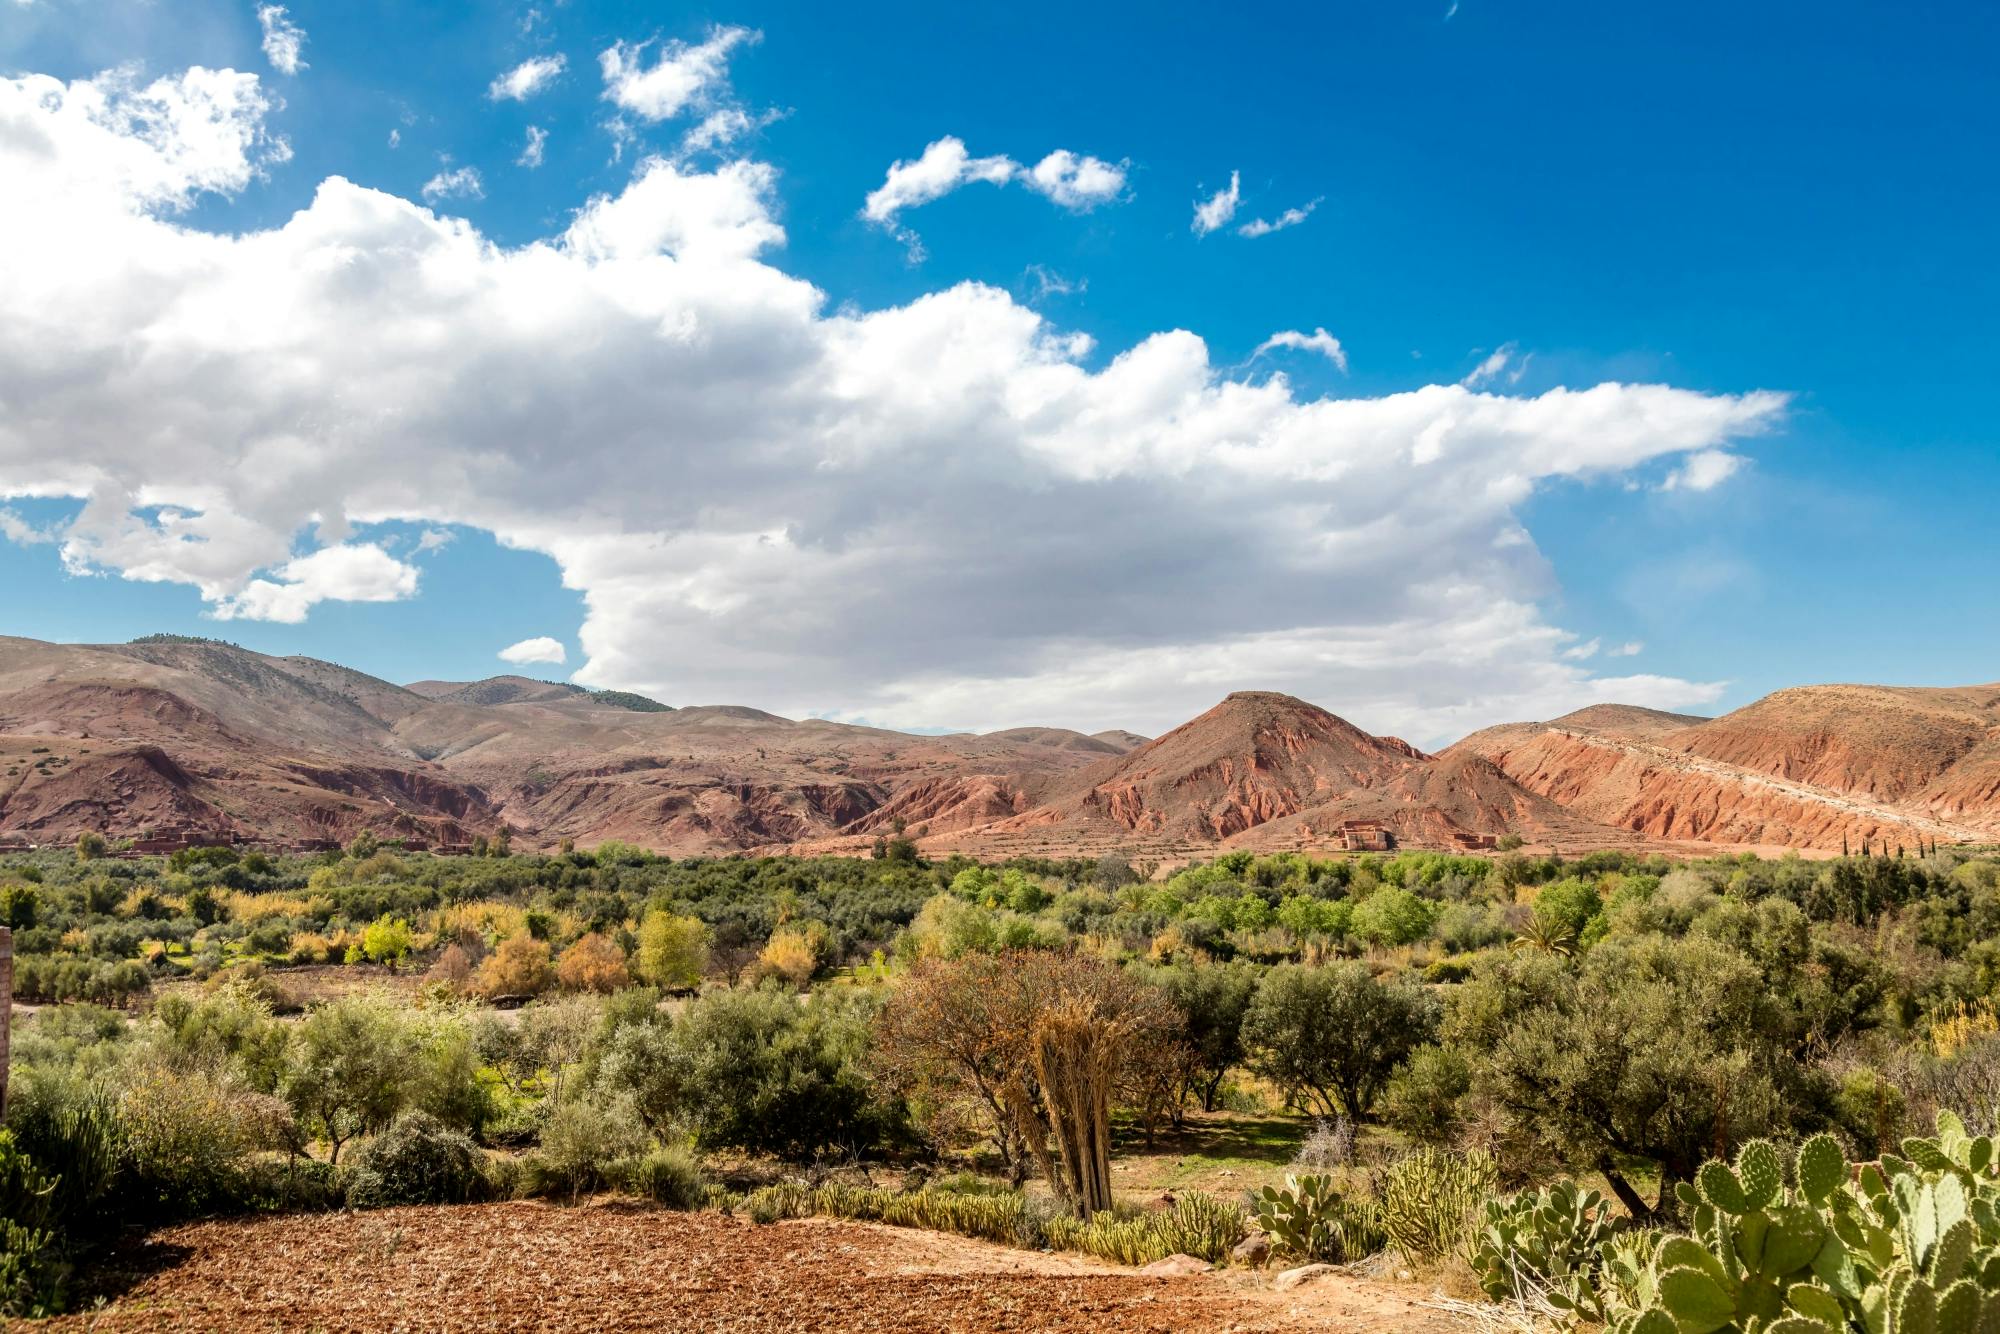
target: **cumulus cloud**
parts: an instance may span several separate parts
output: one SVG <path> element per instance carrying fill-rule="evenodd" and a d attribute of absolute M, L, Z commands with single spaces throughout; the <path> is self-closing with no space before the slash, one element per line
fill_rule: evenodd
<path fill-rule="evenodd" d="M 907 725 L 1172 726 L 1236 687 L 1290 689 L 1379 730 L 1435 745 L 1477 725 L 1615 699 L 1677 709 L 1713 701 L 1719 686 L 1646 674 L 1602 675 L 1561 655 L 1576 639 L 1541 610 L 1555 585 L 1518 514 L 1539 486 L 1557 478 L 1621 479 L 1733 448 L 1783 419 L 1785 397 L 1610 382 L 1519 397 L 1444 384 L 1375 397 L 1302 397 L 1284 377 L 1240 381 L 1186 328 L 1152 335 L 1096 358 L 1086 340 L 995 288 L 967 282 L 876 310 L 836 305 L 778 263 L 777 173 L 751 160 L 704 169 L 648 158 L 619 191 L 585 201 L 564 231 L 522 246 L 497 243 L 468 222 L 333 176 L 278 226 L 239 231 L 192 227 L 176 211 L 200 191 L 240 191 L 273 150 L 254 76 L 192 71 L 141 89 L 128 80 L 0 79 L 0 484 L 0 496 L 66 496 L 82 503 L 57 534 L 68 567 L 194 587 L 218 615 L 302 616 L 320 599 L 414 596 L 417 571 L 349 532 L 388 522 L 483 529 L 509 548 L 545 553 L 583 601 L 581 683 Z M 161 119 L 149 108 L 201 104 L 207 112 Z"/>
<path fill-rule="evenodd" d="M 212 613 L 220 619 L 246 619 L 293 623 L 304 622 L 311 607 L 321 601 L 393 602 L 416 596 L 420 572 L 390 555 L 378 544 L 332 544 L 276 567 L 273 578 L 251 578 L 238 592 L 220 600 Z"/>
<path fill-rule="evenodd" d="M 1682 466 L 1670 472 L 1662 484 L 1662 489 L 1704 492 L 1712 489 L 1735 474 L 1744 462 L 1742 456 L 1719 449 L 1710 448 L 1698 451 L 1688 456 Z"/>
<path fill-rule="evenodd" d="M 306 33 L 288 18 L 287 9 L 281 5 L 265 4 L 256 9 L 262 35 L 262 50 L 274 69 L 286 75 L 295 75 L 308 65 L 302 58 L 302 49 L 306 39 Z"/>
<path fill-rule="evenodd" d="M 480 173 L 469 165 L 440 171 L 421 187 L 421 196 L 428 203 L 433 204 L 445 199 L 459 197 L 484 198 L 483 182 Z"/>
<path fill-rule="evenodd" d="M 566 69 L 566 55 L 532 57 L 496 77 L 489 86 L 488 95 L 490 99 L 524 101 L 543 91 L 554 83 Z"/>
<path fill-rule="evenodd" d="M 1128 164 L 1123 162 L 1113 164 L 1094 157 L 1059 149 L 1047 155 L 1024 175 L 1023 179 L 1030 189 L 1044 195 L 1063 207 L 1077 211 L 1085 211 L 1119 198 L 1125 189 Z"/>
<path fill-rule="evenodd" d="M 1629 641 L 1613 647 L 1607 651 L 1608 656 L 1619 657 L 1625 657 L 1636 656 L 1644 650 L 1644 644 L 1640 641 Z"/>
<path fill-rule="evenodd" d="M 1229 185 L 1203 201 L 1198 201 L 1195 206 L 1191 228 L 1197 236 L 1205 236 L 1227 225 L 1234 217 L 1240 201 L 1240 172 L 1232 171 Z"/>
<path fill-rule="evenodd" d="M 1239 235 L 1249 238 L 1255 238 L 1302 224 L 1323 200 L 1317 198 L 1302 206 L 1288 208 L 1275 219 L 1269 220 L 1262 218 L 1254 219 L 1238 228 Z"/>
<path fill-rule="evenodd" d="M 520 154 L 516 160 L 517 164 L 531 169 L 540 167 L 544 161 L 547 130 L 537 126 L 528 126 L 526 133 L 526 141 Z"/>
<path fill-rule="evenodd" d="M 737 47 L 760 40 L 762 34 L 742 27 L 716 26 L 700 44 L 672 41 L 662 44 L 657 58 L 648 65 L 645 54 L 652 42 L 628 43 L 620 41 L 600 53 L 600 67 L 604 82 L 604 99 L 646 122 L 658 123 L 707 104 L 726 83 L 728 57 Z"/>
<path fill-rule="evenodd" d="M 69 84 L 37 74 L 0 83 L 7 119 L 0 123 L 0 151 L 41 183 L 73 193 L 76 201 L 141 210 L 186 210 L 201 193 L 235 194 L 270 167 L 291 157 L 289 143 L 265 129 L 264 118 L 271 106 L 255 74 L 195 68 L 139 86 L 135 69 L 121 69 Z M 17 194 L 0 204 L 24 210 L 33 201 Z"/>
<path fill-rule="evenodd" d="M 902 212 L 934 201 L 973 182 L 1004 185 L 1016 180 L 1064 208 L 1080 213 L 1120 198 L 1125 190 L 1127 166 L 1060 149 L 1050 153 L 1030 170 L 1006 155 L 972 157 L 961 139 L 947 136 L 933 141 L 916 160 L 896 160 L 887 171 L 883 185 L 868 194 L 860 215 L 904 240 L 915 260 L 924 255 L 919 237 L 898 221 Z"/>
<path fill-rule="evenodd" d="M 448 529 L 428 528 L 419 535 L 416 546 L 417 554 L 425 554 L 444 549 L 456 541 L 456 535 Z"/>
<path fill-rule="evenodd" d="M 497 657 L 514 664 L 562 664 L 566 662 L 566 649 L 562 642 L 552 637 L 542 636 L 523 640 L 500 650 Z"/>
<path fill-rule="evenodd" d="M 866 197 L 861 216 L 899 236 L 910 248 L 913 259 L 922 257 L 920 241 L 898 222 L 901 212 L 934 201 L 966 184 L 977 182 L 1005 185 L 1020 168 L 1014 160 L 1003 155 L 974 158 L 957 136 L 946 136 L 929 144 L 919 158 L 910 161 L 896 160 L 887 171 L 884 183 Z"/>
<path fill-rule="evenodd" d="M 1277 349 L 1312 351 L 1324 356 L 1343 372 L 1348 370 L 1347 356 L 1339 340 L 1320 327 L 1309 335 L 1297 330 L 1282 331 L 1269 337 L 1254 350 L 1252 359 Z"/>

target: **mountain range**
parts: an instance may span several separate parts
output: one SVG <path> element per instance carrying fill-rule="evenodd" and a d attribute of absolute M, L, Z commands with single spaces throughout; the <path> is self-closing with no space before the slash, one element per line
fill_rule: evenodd
<path fill-rule="evenodd" d="M 1716 720 L 1615 705 L 1480 731 L 1437 754 L 1362 730 L 1322 708 L 1279 693 L 1241 691 L 1161 737 L 1036 727 L 932 736 L 768 713 L 739 705 L 674 707 L 639 696 L 512 676 L 398 685 L 315 658 L 266 656 L 217 641 L 158 635 L 121 645 L 67 645 L 0 636 L 0 837 L 63 843 L 79 833 L 225 835 L 290 847 L 327 846 L 365 830 L 438 847 L 509 829 L 517 847 L 617 839 L 681 856 L 786 851 L 860 852 L 900 830 L 935 854 L 1125 855 L 1171 861 L 1223 848 L 1323 850 L 1348 846 L 1483 847 L 1512 834 L 1534 848 L 1727 846 L 1818 851 L 2000 839 L 2000 685 L 1947 689 L 1835 685 L 1785 689 Z"/>

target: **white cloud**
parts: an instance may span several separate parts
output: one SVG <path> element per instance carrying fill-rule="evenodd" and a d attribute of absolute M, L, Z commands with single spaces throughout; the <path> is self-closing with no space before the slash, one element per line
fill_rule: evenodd
<path fill-rule="evenodd" d="M 304 622 L 312 605 L 328 600 L 371 602 L 400 601 L 417 595 L 420 573 L 374 544 L 334 544 L 282 564 L 273 571 L 277 579 L 251 578 L 238 592 L 219 601 L 211 613 L 219 619 L 244 619 L 294 623 Z"/>
<path fill-rule="evenodd" d="M 1607 656 L 1618 657 L 1627 657 L 1636 656 L 1642 652 L 1645 646 L 1642 641 L 1629 641 L 1613 647 L 1607 651 Z"/>
<path fill-rule="evenodd" d="M 1316 352 L 1324 356 L 1343 372 L 1348 370 L 1347 355 L 1339 341 L 1321 326 L 1309 335 L 1297 330 L 1282 331 L 1269 337 L 1254 350 L 1252 359 L 1276 349 L 1290 349 Z"/>
<path fill-rule="evenodd" d="M 515 664 L 564 664 L 567 657 L 565 646 L 554 637 L 542 636 L 523 640 L 500 650 L 497 656 L 504 661 Z"/>
<path fill-rule="evenodd" d="M 929 144 L 917 160 L 896 160 L 887 171 L 883 184 L 867 196 L 860 216 L 894 234 L 908 246 L 913 261 L 924 257 L 920 238 L 898 220 L 903 212 L 934 201 L 965 185 L 978 182 L 1003 186 L 1016 180 L 1064 208 L 1080 213 L 1120 198 L 1126 183 L 1126 163 L 1115 164 L 1067 150 L 1054 150 L 1029 170 L 1005 154 L 972 158 L 962 139 L 948 135 Z"/>
<path fill-rule="evenodd" d="M 440 171 L 422 186 L 421 195 L 426 202 L 434 204 L 445 199 L 459 197 L 484 198 L 483 182 L 479 172 L 469 165 Z"/>
<path fill-rule="evenodd" d="M 1493 381 L 1505 371 L 1515 352 L 1517 345 L 1509 341 L 1488 355 L 1459 382 L 1466 387 L 1475 388 Z"/>
<path fill-rule="evenodd" d="M 1304 222 L 1323 200 L 1317 197 L 1303 206 L 1288 208 L 1274 220 L 1256 218 L 1238 228 L 1239 234 L 1248 238 L 1255 238 L 1298 225 Z"/>
<path fill-rule="evenodd" d="M 1034 264 L 1027 267 L 1024 276 L 1032 280 L 1034 285 L 1032 300 L 1040 301 L 1052 296 L 1068 296 L 1087 290 L 1087 279 L 1071 279 L 1042 265 Z"/>
<path fill-rule="evenodd" d="M 444 549 L 452 544 L 456 539 L 456 535 L 448 529 L 427 528 L 419 536 L 416 547 L 417 554 L 426 554 Z"/>
<path fill-rule="evenodd" d="M 531 169 L 540 167 L 544 160 L 547 131 L 539 126 L 527 126 L 525 145 L 516 160 L 517 164 Z"/>
<path fill-rule="evenodd" d="M 1229 186 L 1195 205 L 1191 229 L 1199 236 L 1205 236 L 1227 225 L 1234 218 L 1240 199 L 1240 172 L 1232 171 Z"/>
<path fill-rule="evenodd" d="M 23 173 L 33 171 L 38 181 L 65 192 L 69 204 L 183 211 L 202 193 L 237 194 L 269 166 L 290 159 L 290 145 L 267 131 L 262 120 L 270 105 L 255 74 L 194 68 L 140 87 L 134 70 L 128 67 L 68 84 L 39 74 L 0 82 L 7 119 L 0 122 L 0 152 Z M 24 208 L 28 196 L 0 194 L 0 202 Z"/>
<path fill-rule="evenodd" d="M 901 211 L 929 203 L 970 182 L 1003 184 L 1012 179 L 1019 165 L 1004 155 L 976 158 L 970 156 L 963 141 L 951 135 L 930 143 L 918 159 L 911 161 L 897 160 L 888 170 L 883 184 L 867 196 L 861 215 L 873 222 L 890 225 Z"/>
<path fill-rule="evenodd" d="M 489 86 L 488 97 L 493 100 L 525 101 L 550 87 L 566 69 L 566 55 L 532 57 L 496 77 Z"/>
<path fill-rule="evenodd" d="M 289 19 L 285 6 L 264 3 L 256 11 L 262 33 L 262 50 L 274 69 L 286 75 L 295 75 L 308 65 L 302 58 L 302 49 L 306 39 L 306 33 Z"/>
<path fill-rule="evenodd" d="M 400 129 L 392 128 L 388 136 L 387 142 L 389 148 L 394 149 L 400 147 L 401 138 Z"/>
<path fill-rule="evenodd" d="M 1047 155 L 1023 176 L 1024 183 L 1063 207 L 1077 211 L 1085 211 L 1119 198 L 1125 189 L 1128 164 L 1123 162 L 1113 164 L 1094 157 L 1059 149 Z"/>
<path fill-rule="evenodd" d="M 971 157 L 963 141 L 954 136 L 946 136 L 929 144 L 919 158 L 912 161 L 896 160 L 887 171 L 883 184 L 867 196 L 860 215 L 894 234 L 906 244 L 913 261 L 924 257 L 920 239 L 897 221 L 901 212 L 936 200 L 966 184 L 976 182 L 1004 185 L 1015 176 L 1020 166 L 1007 156 Z"/>
<path fill-rule="evenodd" d="M 21 546 L 45 544 L 57 540 L 52 532 L 33 526 L 13 511 L 0 506 L 0 536 Z"/>
<path fill-rule="evenodd" d="M 728 56 L 737 46 L 758 41 L 762 34 L 742 27 L 717 26 L 701 44 L 667 41 L 650 67 L 644 61 L 649 42 L 631 44 L 621 41 L 600 53 L 600 66 L 605 85 L 604 99 L 647 122 L 659 122 L 703 106 L 726 84 Z"/>
<path fill-rule="evenodd" d="M 1563 650 L 1561 655 L 1565 660 L 1579 662 L 1588 660 L 1597 655 L 1601 647 L 1601 640 L 1596 637 Z"/>
<path fill-rule="evenodd" d="M 1682 466 L 1669 473 L 1661 487 L 1665 490 L 1709 491 L 1736 473 L 1744 462 L 1742 456 L 1719 449 L 1710 448 L 1698 451 L 1686 457 Z"/>
<path fill-rule="evenodd" d="M 194 587 L 219 615 L 303 615 L 322 598 L 412 596 L 417 571 L 342 531 L 384 522 L 483 529 L 509 548 L 546 554 L 585 602 L 578 681 L 672 697 L 740 700 L 788 714 L 841 713 L 896 725 L 1173 725 L 1235 687 L 1291 689 L 1372 727 L 1435 745 L 1477 725 L 1615 699 L 1678 708 L 1710 702 L 1719 687 L 1659 676 L 1606 677 L 1560 655 L 1576 641 L 1541 610 L 1556 588 L 1519 515 L 1537 487 L 1559 477 L 1623 478 L 1733 447 L 1782 420 L 1785 397 L 1611 383 L 1518 397 L 1442 384 L 1376 397 L 1302 397 L 1284 377 L 1239 381 L 1187 329 L 1158 333 L 1085 364 L 1089 342 L 997 289 L 967 282 L 878 310 L 840 306 L 777 264 L 776 171 L 749 160 L 705 170 L 648 158 L 621 191 L 586 201 L 560 236 L 505 246 L 467 222 L 334 176 L 273 228 L 215 232 L 160 215 L 205 190 L 240 191 L 273 150 L 255 77 L 193 70 L 142 90 L 125 80 L 0 79 L 0 482 L 0 500 L 30 494 L 82 502 L 58 533 L 68 567 Z M 202 115 L 141 114 L 208 99 Z"/>

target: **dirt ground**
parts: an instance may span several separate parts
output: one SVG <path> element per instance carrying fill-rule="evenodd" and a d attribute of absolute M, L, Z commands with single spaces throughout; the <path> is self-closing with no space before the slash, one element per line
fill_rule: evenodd
<path fill-rule="evenodd" d="M 1287 1334 L 1306 1331 L 1441 1333 L 1464 1326 L 1420 1304 L 1427 1294 L 1332 1273 L 1285 1294 L 1269 1290 L 1261 1276 L 1239 1271 L 1164 1279 L 1069 1256 L 1016 1251 L 956 1237 L 844 1221 L 808 1219 L 760 1227 L 720 1215 L 673 1213 L 622 1201 L 568 1208 L 524 1203 L 208 1222 L 167 1229 L 127 1244 L 96 1270 L 95 1309 L 36 1326 L 54 1329 L 271 1331 L 942 1331 L 1157 1331 L 1161 1334 Z"/>

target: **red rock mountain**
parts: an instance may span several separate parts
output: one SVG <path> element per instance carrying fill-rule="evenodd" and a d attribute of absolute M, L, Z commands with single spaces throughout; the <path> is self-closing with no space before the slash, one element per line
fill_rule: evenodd
<path fill-rule="evenodd" d="M 1521 832 L 1524 837 L 1593 846 L 1632 841 L 1623 831 L 1598 827 L 1521 787 L 1478 756 L 1431 757 L 1397 738 L 1372 736 L 1328 711 L 1283 694 L 1238 691 L 1206 713 L 1145 745 L 1053 783 L 1043 804 L 945 841 L 967 849 L 1026 849 L 1041 841 L 1089 851 L 1132 850 L 1167 855 L 1216 846 L 1278 850 L 1338 847 L 1349 822 L 1378 823 L 1404 845 L 1452 848 L 1479 836 Z"/>
<path fill-rule="evenodd" d="M 679 855 L 779 849 L 856 851 L 900 827 L 937 852 L 1190 856 L 1219 847 L 1328 849 L 1350 822 L 1375 822 L 1407 846 L 1451 847 L 1503 832 L 1567 849 L 1646 841 L 1808 847 L 2000 837 L 2000 686 L 1945 690 L 1836 686 L 1789 689 L 1715 721 L 1605 704 L 1552 721 L 1487 729 L 1434 757 L 1286 695 L 1244 691 L 1154 741 L 1116 730 L 1089 735 L 1050 727 L 934 737 L 775 715 L 739 705 L 671 707 L 635 696 L 513 676 L 400 686 L 314 658 L 262 656 L 227 644 L 160 637 L 119 645 L 60 645 L 0 637 L 0 833 L 59 843 L 88 828 L 123 837 L 170 826 L 236 833 L 281 844 L 348 838 L 361 829 L 443 844 L 509 827 L 524 845 L 617 838 Z"/>
<path fill-rule="evenodd" d="M 1545 723 L 1511 724 L 1475 733 L 1451 749 L 1484 757 L 1517 782 L 1585 818 L 1654 838 L 1836 851 L 1869 843 L 1914 845 L 1917 840 L 1980 841 L 2000 836 L 2000 685 L 1949 689 L 1830 685 L 1784 689 L 1719 719 L 1705 720 L 1622 706 L 1597 706 Z"/>
<path fill-rule="evenodd" d="M 348 837 L 365 828 L 439 844 L 509 827 L 531 841 L 621 839 L 684 855 L 780 846 L 888 825 L 897 809 L 969 825 L 1032 807 L 1051 781 L 1126 748 L 1114 733 L 1098 739 L 1059 729 L 1021 729 L 992 736 L 928 737 L 813 720 L 794 721 L 741 705 L 669 708 L 639 697 L 509 676 L 474 683 L 428 681 L 406 688 L 315 659 L 268 657 L 222 643 L 159 638 L 122 645 L 78 646 L 0 637 L 0 832 L 62 842 L 89 828 L 125 837 L 170 825 L 238 833 L 283 844 Z"/>

